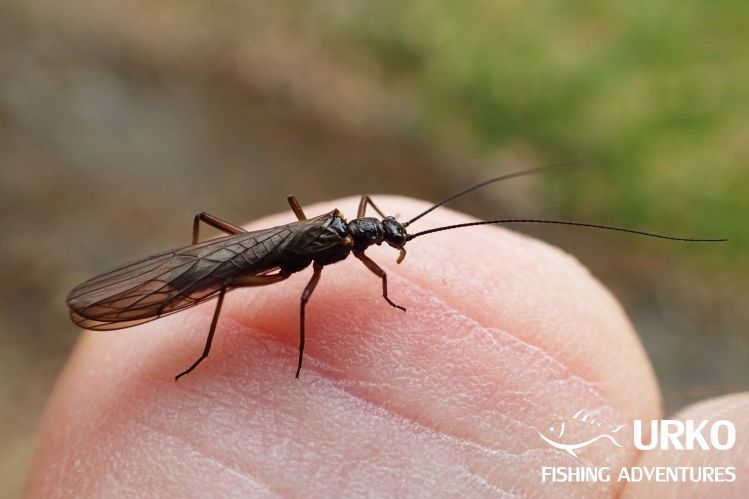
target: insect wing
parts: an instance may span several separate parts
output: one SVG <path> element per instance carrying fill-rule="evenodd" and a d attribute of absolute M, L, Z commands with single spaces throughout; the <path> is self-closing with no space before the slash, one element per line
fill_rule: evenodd
<path fill-rule="evenodd" d="M 270 241 L 277 245 L 288 230 L 287 225 L 269 229 L 222 237 L 187 247 L 150 256 L 95 277 L 74 288 L 68 296 L 67 301 L 72 321 L 85 329 L 100 330 L 122 329 L 146 322 L 190 307 L 216 296 L 232 275 L 264 274 L 274 270 L 272 265 L 264 265 L 253 249 L 258 245 L 266 245 Z M 234 262 L 240 254 L 239 264 Z"/>

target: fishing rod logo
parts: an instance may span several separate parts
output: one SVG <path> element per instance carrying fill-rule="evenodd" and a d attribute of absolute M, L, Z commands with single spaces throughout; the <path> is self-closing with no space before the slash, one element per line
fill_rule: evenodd
<path fill-rule="evenodd" d="M 604 452 L 612 452 L 625 447 L 627 435 L 631 434 L 632 446 L 640 451 L 661 450 L 679 451 L 710 450 L 725 451 L 734 447 L 736 440 L 736 427 L 730 420 L 651 420 L 646 422 L 638 419 L 633 420 L 631 432 L 626 431 L 629 425 L 605 422 L 595 411 L 580 409 L 569 420 L 550 426 L 546 432 L 536 430 L 540 438 L 548 445 L 567 454 L 576 460 L 581 460 L 580 453 L 591 446 L 609 446 Z M 690 482 L 733 482 L 736 478 L 735 466 L 720 467 L 666 466 L 623 466 L 614 477 L 619 481 Z M 541 466 L 541 478 L 543 482 L 571 482 L 610 481 L 613 476 L 608 466 Z M 582 426 L 586 437 L 575 437 L 569 434 L 579 434 Z M 596 428 L 591 437 L 590 427 Z"/>

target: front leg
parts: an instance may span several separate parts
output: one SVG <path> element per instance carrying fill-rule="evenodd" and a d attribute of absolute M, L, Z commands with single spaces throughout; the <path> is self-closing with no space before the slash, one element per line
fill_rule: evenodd
<path fill-rule="evenodd" d="M 357 212 L 357 218 L 361 218 L 365 216 L 366 210 L 367 205 L 370 205 L 383 219 L 385 216 L 382 212 L 374 203 L 368 195 L 363 195 L 360 199 L 360 203 Z"/>
<path fill-rule="evenodd" d="M 386 272 L 362 252 L 354 252 L 355 256 L 364 263 L 366 267 L 376 275 L 381 278 L 382 284 L 383 298 L 392 306 L 406 312 L 405 308 L 396 304 L 388 298 L 387 285 L 387 276 Z"/>

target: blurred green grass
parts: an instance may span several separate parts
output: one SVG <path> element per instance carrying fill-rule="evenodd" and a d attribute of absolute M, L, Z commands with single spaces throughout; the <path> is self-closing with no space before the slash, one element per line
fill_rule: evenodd
<path fill-rule="evenodd" d="M 564 2 L 417 1 L 406 2 L 386 1 L 352 3 L 319 1 L 287 5 L 301 28 L 313 32 L 340 55 L 375 64 L 390 88 L 407 91 L 419 105 L 422 122 L 411 125 L 428 143 L 465 145 L 488 157 L 507 149 L 528 149 L 543 162 L 578 159 L 594 168 L 582 174 L 545 182 L 546 209 L 565 216 L 694 237 L 728 237 L 731 242 L 719 251 L 693 251 L 688 244 L 670 248 L 674 256 L 715 271 L 735 272 L 736 264 L 747 270 L 743 255 L 749 247 L 749 113 L 749 3 L 732 1 L 655 1 L 605 2 L 583 0 Z"/>

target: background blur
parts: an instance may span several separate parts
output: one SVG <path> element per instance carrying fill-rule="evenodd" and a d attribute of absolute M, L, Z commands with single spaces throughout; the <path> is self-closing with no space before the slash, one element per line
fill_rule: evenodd
<path fill-rule="evenodd" d="M 471 1 L 313 1 L 309 2 L 73 0 L 68 2 L 3 0 L 0 4 L 0 384 L 0 497 L 17 495 L 31 450 L 33 432 L 50 389 L 79 333 L 68 319 L 64 299 L 69 288 L 90 276 L 140 256 L 189 242 L 192 216 L 203 209 L 237 223 L 287 209 L 285 195 L 295 193 L 304 204 L 363 192 L 401 194 L 435 200 L 481 179 L 525 167 L 578 159 L 591 167 L 584 170 L 518 179 L 475 193 L 454 205 L 476 216 L 540 216 L 596 222 L 698 237 L 728 236 L 728 245 L 693 245 L 553 226 L 520 228 L 574 253 L 616 294 L 632 317 L 660 377 L 668 411 L 707 396 L 746 389 L 749 378 L 748 273 L 749 223 L 749 4 L 729 1 L 576 1 L 543 3 Z"/>

